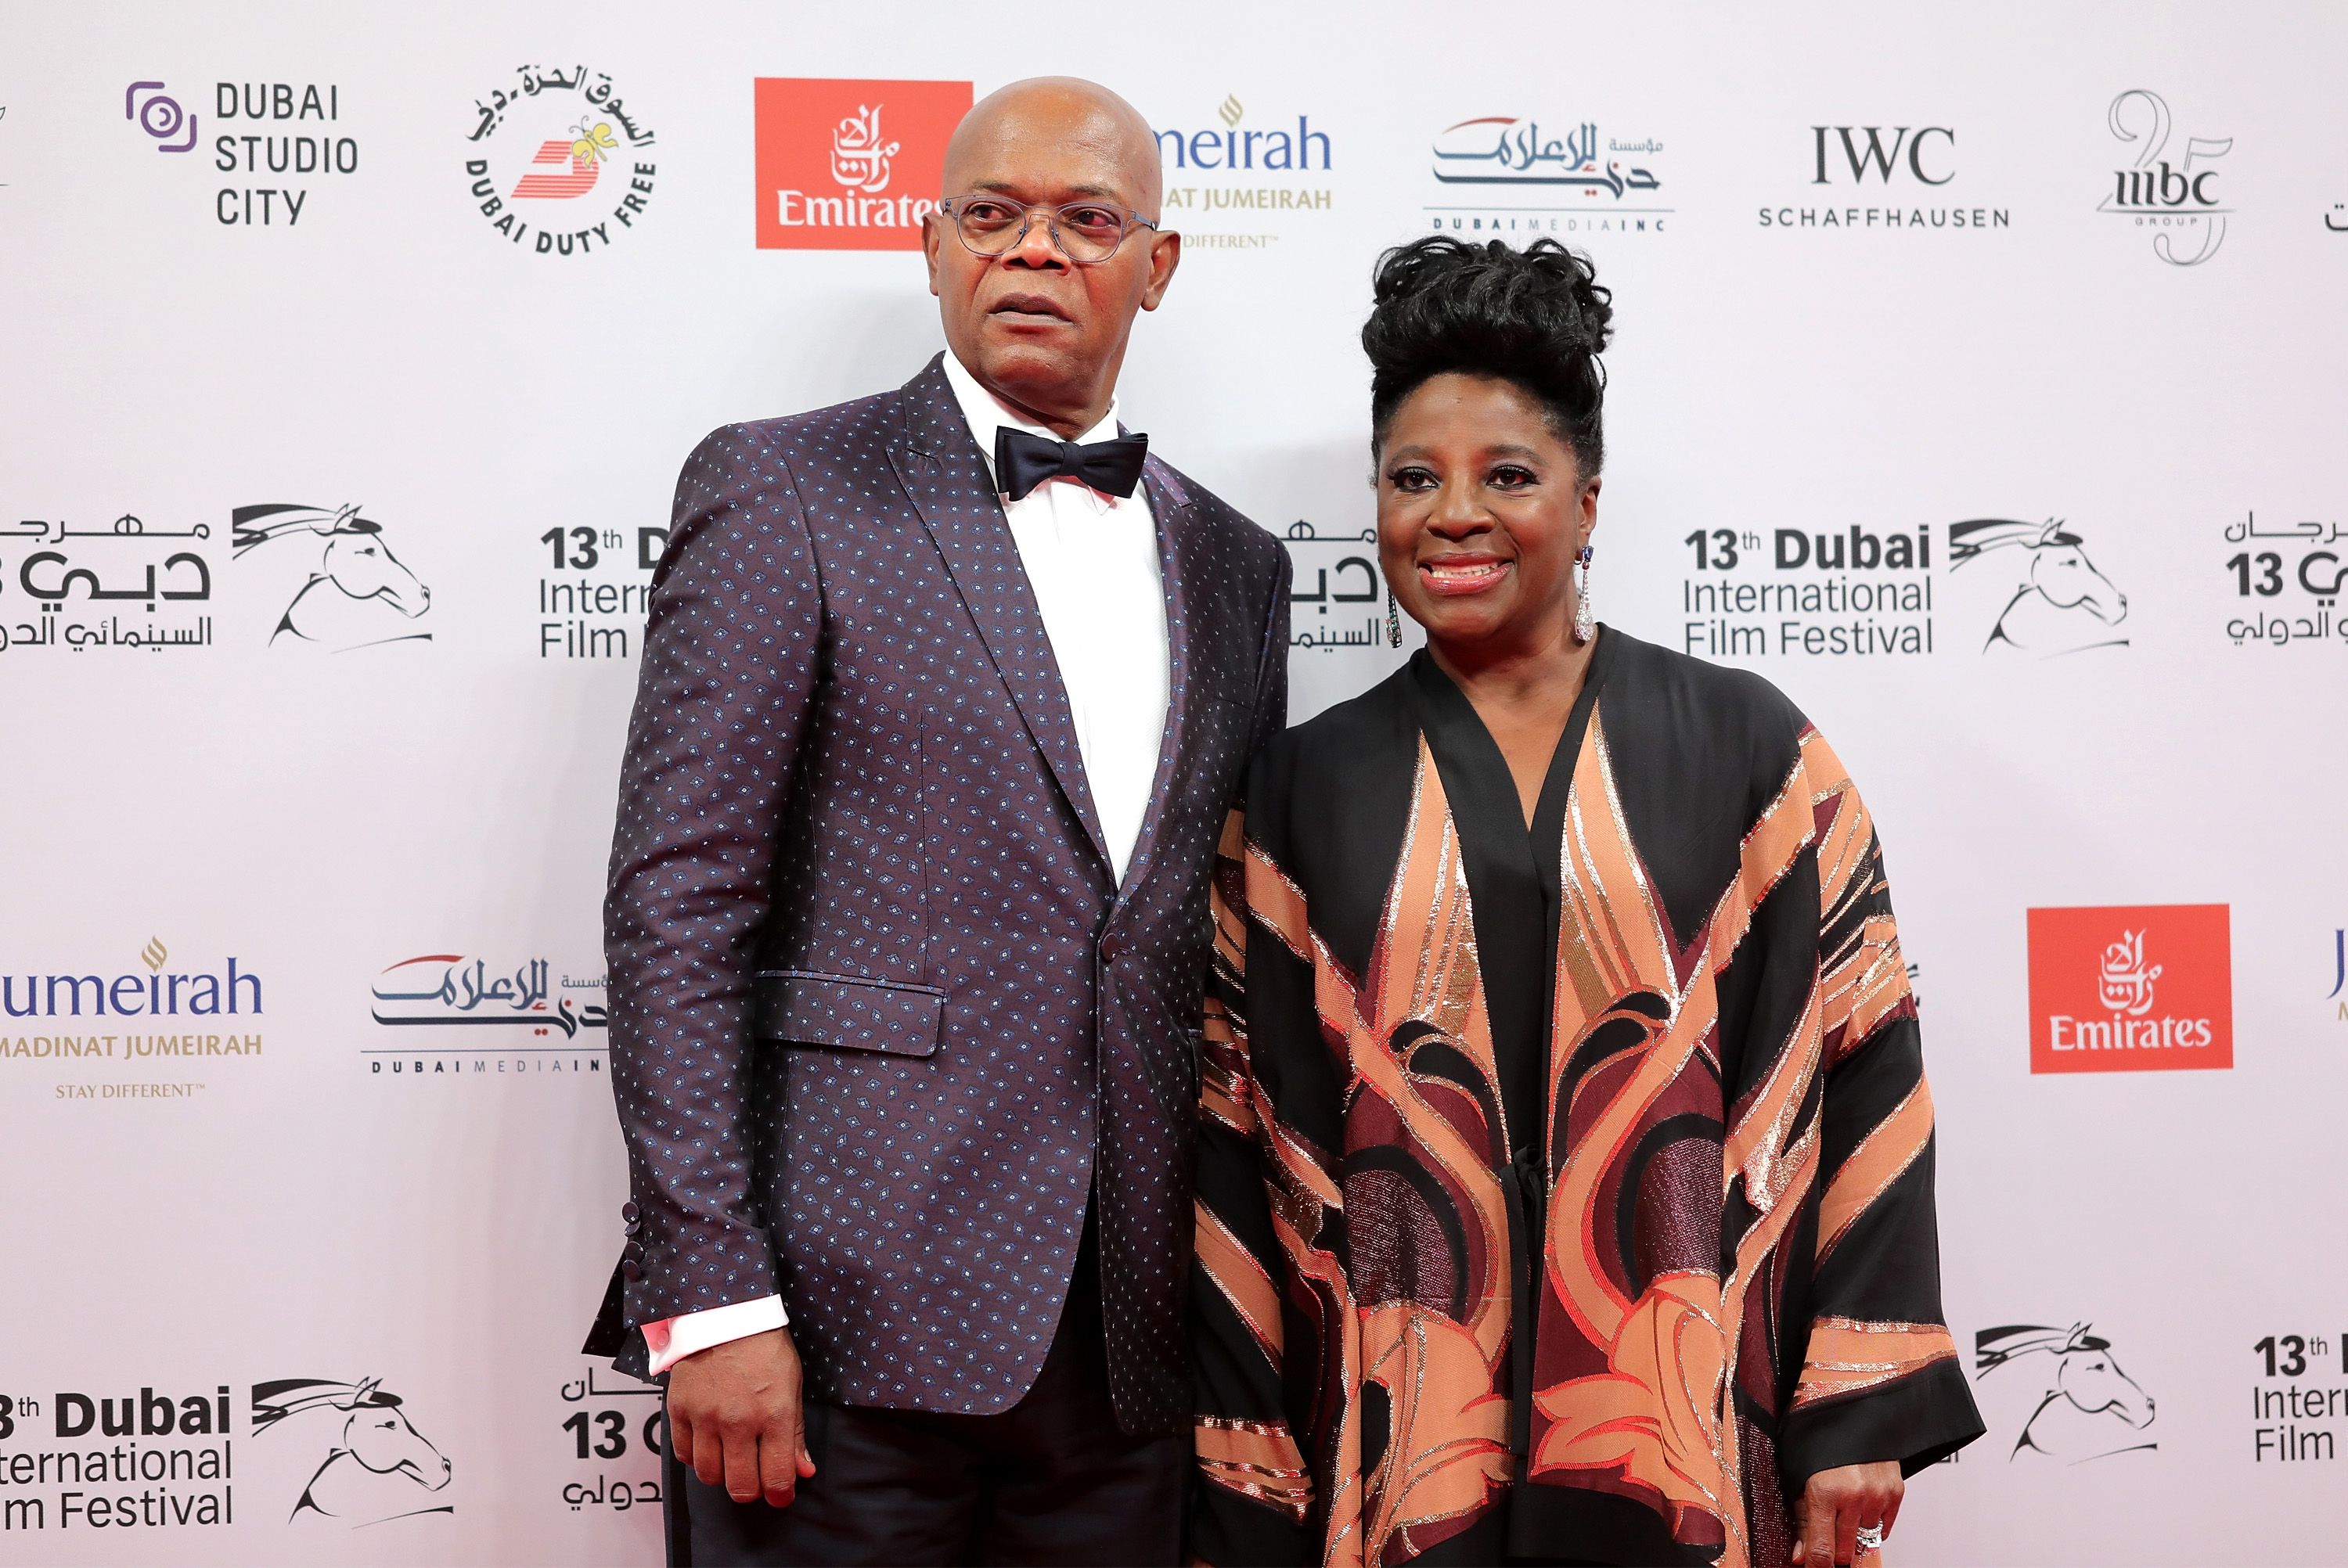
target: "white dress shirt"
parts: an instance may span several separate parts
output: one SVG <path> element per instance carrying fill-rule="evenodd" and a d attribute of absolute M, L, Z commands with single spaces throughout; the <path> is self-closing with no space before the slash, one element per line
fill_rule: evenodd
<path fill-rule="evenodd" d="M 1169 635 L 1155 519 L 1144 488 L 1125 498 L 1106 495 L 1073 479 L 1055 478 L 1015 501 L 1003 497 L 1004 513 L 1045 625 L 1073 720 L 1084 773 L 1117 880 L 1125 880 L 1153 792 L 1169 701 Z M 698 1351 L 787 1324 L 781 1297 L 771 1296 L 646 1324 L 644 1328 L 654 1374 Z M 946 377 L 992 475 L 997 430 L 1005 426 L 1056 440 L 1057 434 L 1026 421 L 994 396 L 949 353 L 942 361 Z M 1119 430 L 1114 401 L 1099 424 L 1075 439 L 1081 445 L 1114 438 Z"/>

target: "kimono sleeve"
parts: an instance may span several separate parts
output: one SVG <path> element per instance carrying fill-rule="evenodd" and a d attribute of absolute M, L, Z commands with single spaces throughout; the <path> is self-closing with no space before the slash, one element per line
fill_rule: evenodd
<path fill-rule="evenodd" d="M 1810 1269 L 1807 1347 L 1780 1438 L 1781 1475 L 1788 1496 L 1797 1497 L 1811 1474 L 1840 1466 L 1897 1460 L 1908 1475 L 1953 1452 L 1983 1431 L 1941 1306 L 1934 1188 L 1934 1119 L 1923 1067 L 1917 1010 L 1901 950 L 1873 821 L 1832 749 L 1811 730 L 1804 735 L 1802 766 L 1815 807 L 1819 906 L 1818 999 L 1822 1080 L 1818 1223 Z"/>
<path fill-rule="evenodd" d="M 1289 1266 L 1273 1218 L 1273 1126 L 1250 1060 L 1252 1007 L 1265 999 L 1250 992 L 1248 948 L 1263 938 L 1247 906 L 1248 850 L 1242 814 L 1232 813 L 1219 846 L 1212 897 L 1214 949 L 1201 1071 L 1196 1204 L 1197 1247 L 1190 1296 L 1198 1483 L 1192 1490 L 1190 1556 L 1220 1568 L 1240 1564 L 1308 1563 L 1320 1556 L 1306 1525 L 1314 1491 L 1303 1450 L 1286 1415 L 1288 1325 L 1282 1299 Z"/>

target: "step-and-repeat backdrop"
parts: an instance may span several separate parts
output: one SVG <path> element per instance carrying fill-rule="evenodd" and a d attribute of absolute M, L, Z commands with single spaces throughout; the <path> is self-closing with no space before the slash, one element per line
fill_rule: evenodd
<path fill-rule="evenodd" d="M 575 1353 L 623 1237 L 598 908 L 624 719 L 676 466 L 705 430 L 901 384 L 940 345 L 917 243 L 950 127 L 975 93 L 1044 69 L 1113 83 L 1158 127 L 1183 265 L 1163 311 L 1141 322 L 1121 397 L 1157 448 L 1290 542 L 1298 717 L 1390 671 L 1375 556 L 1359 323 L 1379 248 L 1427 231 L 1586 249 L 1620 309 L 1595 590 L 1602 618 L 1658 643 L 1765 672 L 1835 740 L 1882 821 L 1936 1080 L 1947 1301 L 1990 1436 L 1915 1482 L 1894 1550 L 1911 1563 L 2348 1561 L 2337 1517 L 2348 1431 L 2348 1268 L 2339 1244 L 2348 1079 L 2348 15 L 2331 5 L 1978 5 L 1924 18 L 1873 5 L 1189 5 L 1170 9 L 585 3 L 322 7 L 292 4 L 0 7 L 0 1561 L 31 1563 L 648 1563 L 658 1553 L 657 1396 Z"/>

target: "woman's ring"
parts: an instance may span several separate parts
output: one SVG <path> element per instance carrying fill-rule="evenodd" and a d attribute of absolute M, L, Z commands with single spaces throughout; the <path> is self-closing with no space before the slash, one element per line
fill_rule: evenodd
<path fill-rule="evenodd" d="M 1860 1553 L 1872 1553 L 1881 1550 L 1885 1539 L 1882 1528 L 1879 1525 L 1857 1529 L 1854 1539 L 1856 1545 Z"/>

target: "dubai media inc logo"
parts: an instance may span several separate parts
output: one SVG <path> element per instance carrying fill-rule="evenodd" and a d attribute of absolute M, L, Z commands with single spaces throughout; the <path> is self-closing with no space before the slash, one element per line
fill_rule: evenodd
<path fill-rule="evenodd" d="M 2225 904 L 2034 909 L 2028 910 L 2031 1064 L 2034 1073 L 2226 1069 L 2233 1066 L 2230 909 Z"/>
<path fill-rule="evenodd" d="M 756 244 L 758 249 L 920 250 L 925 215 L 938 210 L 946 141 L 974 99 L 971 82 L 760 77 L 755 81 Z"/>

